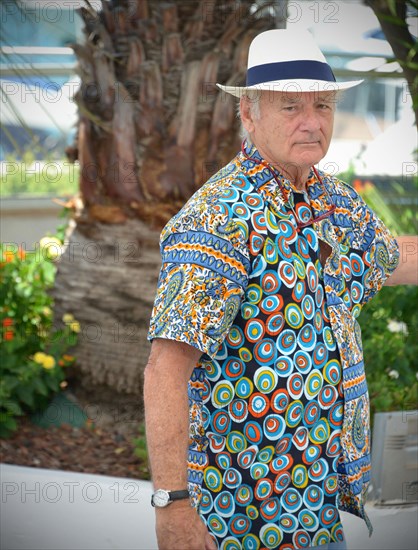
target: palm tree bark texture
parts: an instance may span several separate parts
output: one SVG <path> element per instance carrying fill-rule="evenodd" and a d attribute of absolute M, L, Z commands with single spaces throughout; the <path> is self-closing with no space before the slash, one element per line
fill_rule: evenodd
<path fill-rule="evenodd" d="M 102 11 L 95 12 L 88 3 L 80 12 L 84 22 L 85 43 L 74 45 L 78 61 L 81 86 L 75 98 L 79 109 L 79 120 L 76 144 L 68 150 L 69 156 L 80 163 L 80 199 L 71 224 L 66 250 L 59 263 L 54 294 L 57 318 L 67 312 L 73 313 L 82 326 L 76 353 L 78 374 L 86 387 L 109 387 L 119 392 L 142 396 L 142 375 L 149 353 L 146 337 L 161 262 L 158 247 L 159 231 L 164 224 L 205 181 L 234 155 L 239 145 L 239 133 L 234 100 L 217 90 L 215 83 L 243 84 L 249 44 L 255 35 L 277 25 L 277 13 L 267 8 L 253 12 L 253 1 L 219 0 L 206 1 L 192 0 L 178 2 L 135 0 L 102 1 Z"/>

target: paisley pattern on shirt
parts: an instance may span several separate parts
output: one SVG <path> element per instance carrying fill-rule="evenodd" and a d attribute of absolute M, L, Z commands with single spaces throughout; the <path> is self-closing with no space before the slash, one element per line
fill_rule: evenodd
<path fill-rule="evenodd" d="M 368 402 L 357 317 L 363 303 L 373 295 L 396 265 L 397 245 L 377 219 L 349 186 L 325 175 L 321 186 L 312 174 L 308 184 L 309 204 L 297 201 L 288 181 L 281 178 L 281 190 L 268 170 L 240 154 L 231 164 L 210 180 L 168 225 L 161 236 L 163 263 L 149 337 L 165 337 L 189 343 L 205 353 L 189 384 L 190 414 L 189 480 L 195 502 L 222 548 L 251 548 L 261 544 L 268 548 L 309 546 L 343 538 L 336 502 L 338 488 L 340 507 L 364 517 L 362 498 L 369 476 Z M 295 228 L 294 212 L 300 219 L 329 210 L 329 198 L 338 208 L 331 217 L 298 232 Z M 322 274 L 317 257 L 319 237 L 332 247 Z M 316 496 L 318 509 L 309 499 Z"/>

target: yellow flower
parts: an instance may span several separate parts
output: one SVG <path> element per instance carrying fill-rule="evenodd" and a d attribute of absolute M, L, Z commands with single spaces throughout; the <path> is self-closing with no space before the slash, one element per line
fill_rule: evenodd
<path fill-rule="evenodd" d="M 52 309 L 47 306 L 45 306 L 42 311 L 45 316 L 50 317 L 52 314 Z"/>
<path fill-rule="evenodd" d="M 43 367 L 44 368 L 48 370 L 54 368 L 55 364 L 55 360 L 53 356 L 49 355 L 45 355 L 42 365 Z"/>
<path fill-rule="evenodd" d="M 70 324 L 74 321 L 74 317 L 71 313 L 67 313 L 63 315 L 62 319 L 65 324 Z"/>
<path fill-rule="evenodd" d="M 40 241 L 40 248 L 44 257 L 53 261 L 61 256 L 63 252 L 63 248 L 62 244 L 60 240 L 54 237 L 43 237 Z"/>
<path fill-rule="evenodd" d="M 38 352 L 34 354 L 33 359 L 35 362 L 42 365 L 44 361 L 45 357 L 47 357 L 45 353 L 42 352 Z"/>
<path fill-rule="evenodd" d="M 76 333 L 80 333 L 81 329 L 80 324 L 79 322 L 74 320 L 69 326 L 69 327 L 72 331 Z"/>

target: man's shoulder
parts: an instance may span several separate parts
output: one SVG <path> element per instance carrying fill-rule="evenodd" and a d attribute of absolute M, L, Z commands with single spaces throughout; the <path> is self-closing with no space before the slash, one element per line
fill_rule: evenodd
<path fill-rule="evenodd" d="M 234 224 L 233 218 L 235 217 L 233 207 L 234 203 L 241 203 L 245 195 L 255 192 L 254 186 L 243 173 L 239 162 L 236 157 L 207 180 L 193 195 L 182 208 L 168 223 L 162 232 L 162 241 L 169 234 L 175 232 L 198 231 L 216 232 L 221 226 L 223 235 L 225 230 L 231 228 Z"/>

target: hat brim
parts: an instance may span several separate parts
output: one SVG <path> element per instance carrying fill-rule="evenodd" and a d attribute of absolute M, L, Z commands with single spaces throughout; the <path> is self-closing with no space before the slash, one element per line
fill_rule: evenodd
<path fill-rule="evenodd" d="M 301 92 L 311 92 L 326 91 L 330 92 L 335 91 L 345 90 L 358 85 L 362 83 L 364 80 L 340 82 L 335 82 L 316 80 L 299 79 L 295 80 L 287 80 L 273 81 L 245 87 L 221 85 L 217 83 L 216 86 L 225 92 L 239 98 L 243 96 L 249 91 L 264 91 Z"/>

